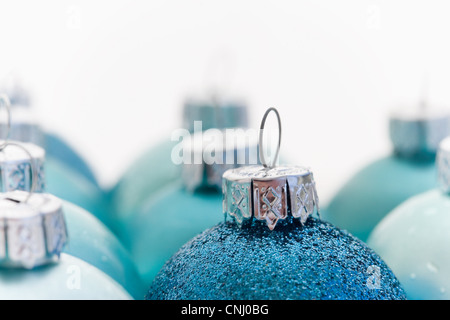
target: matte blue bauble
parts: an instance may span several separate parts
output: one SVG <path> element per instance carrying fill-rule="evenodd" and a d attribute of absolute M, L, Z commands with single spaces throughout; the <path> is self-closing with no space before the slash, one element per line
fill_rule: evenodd
<path fill-rule="evenodd" d="M 100 270 L 112 278 L 124 288 L 136 299 L 142 299 L 145 293 L 144 284 L 137 271 L 136 267 L 129 254 L 113 233 L 107 228 L 96 218 L 86 211 L 68 202 L 64 202 L 63 206 L 69 237 L 69 244 L 63 251 L 67 253 L 83 260 Z"/>
<path fill-rule="evenodd" d="M 389 265 L 404 287 L 409 299 L 424 299 L 428 300 L 443 299 L 450 300 L 450 253 L 448 247 L 450 240 L 450 197 L 439 190 L 432 190 L 409 199 L 394 210 L 381 221 L 370 236 L 368 243 Z"/>
<path fill-rule="evenodd" d="M 66 254 L 62 254 L 59 263 L 42 266 L 32 270 L 20 269 L 4 269 L 0 270 L 0 300 L 7 300 L 92 300 L 96 299 L 101 300 L 129 300 L 133 298 L 115 281 L 105 273 L 88 263 L 73 256 Z"/>
<path fill-rule="evenodd" d="M 436 184 L 436 169 L 434 161 L 419 161 L 409 160 L 392 155 L 374 162 L 357 173 L 342 187 L 322 212 L 322 217 L 342 229 L 347 230 L 365 242 L 370 233 L 379 221 L 400 203 L 413 196 L 434 188 Z"/>
<path fill-rule="evenodd" d="M 311 218 L 303 226 L 297 221 L 288 218 L 284 221 L 279 221 L 274 230 L 270 231 L 264 221 L 253 221 L 253 226 L 240 228 L 234 223 L 221 223 L 196 237 L 181 248 L 165 265 L 155 279 L 150 288 L 147 299 L 242 299 L 260 300 L 275 299 L 279 300 L 294 299 L 405 299 L 405 293 L 395 276 L 382 260 L 362 242 L 349 234 L 336 228 L 330 224 Z M 372 270 L 378 269 L 381 276 L 374 283 Z"/>
<path fill-rule="evenodd" d="M 55 159 L 69 167 L 74 171 L 82 176 L 89 181 L 94 185 L 98 187 L 98 183 L 95 176 L 90 168 L 81 156 L 71 147 L 59 137 L 55 134 L 49 133 L 45 133 L 45 138 L 44 147 L 46 151 L 46 157 L 49 159 Z"/>
<path fill-rule="evenodd" d="M 174 164 L 171 159 L 171 152 L 176 143 L 171 141 L 165 141 L 150 149 L 134 162 L 122 176 L 118 182 L 107 194 L 109 201 L 111 210 L 110 211 L 114 216 L 115 223 L 113 227 L 114 230 L 120 229 L 123 222 L 131 218 L 130 216 L 138 210 L 148 198 L 155 194 L 163 187 L 177 180 L 180 180 L 180 167 Z"/>
<path fill-rule="evenodd" d="M 124 220 L 120 235 L 121 239 L 129 250 L 145 283 L 149 284 L 166 261 L 185 243 L 195 235 L 223 220 L 223 214 L 219 213 L 222 206 L 222 198 L 221 193 L 214 191 L 208 191 L 192 193 L 187 191 L 177 183 L 169 186 L 154 196 L 129 220 Z"/>
<path fill-rule="evenodd" d="M 78 205 L 95 216 L 108 226 L 112 223 L 108 208 L 108 204 L 105 196 L 101 189 L 83 176 L 79 174 L 64 163 L 61 162 L 55 158 L 46 156 L 45 165 L 45 169 L 46 191 L 62 199 Z"/>

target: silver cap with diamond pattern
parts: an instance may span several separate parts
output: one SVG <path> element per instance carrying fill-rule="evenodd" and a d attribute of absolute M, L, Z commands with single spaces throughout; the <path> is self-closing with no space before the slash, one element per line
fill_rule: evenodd
<path fill-rule="evenodd" d="M 0 266 L 2 267 L 31 269 L 35 267 L 53 262 L 59 257 L 63 248 L 66 244 L 68 238 L 65 220 L 62 208 L 62 201 L 52 195 L 43 193 L 30 195 L 28 192 L 20 191 L 11 191 L 13 192 L 3 193 L 0 199 Z"/>
<path fill-rule="evenodd" d="M 313 214 L 315 209 L 319 211 L 319 203 L 313 175 L 309 169 L 298 166 L 279 166 L 271 168 L 266 168 L 262 166 L 248 166 L 226 171 L 223 176 L 223 208 L 225 215 L 241 226 L 247 221 L 253 219 L 261 220 L 265 221 L 270 230 L 274 229 L 278 221 L 286 219 L 289 215 L 300 220 L 304 224 L 309 216 Z"/>

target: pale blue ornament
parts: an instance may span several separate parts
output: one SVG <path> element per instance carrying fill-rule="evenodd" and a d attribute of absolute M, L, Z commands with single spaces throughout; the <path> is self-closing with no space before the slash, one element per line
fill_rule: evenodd
<path fill-rule="evenodd" d="M 371 234 L 368 240 L 368 245 L 374 249 L 386 262 L 396 275 L 404 287 L 409 299 L 423 299 L 428 300 L 443 299 L 450 300 L 450 256 L 447 246 L 450 240 L 449 228 L 450 224 L 450 139 L 446 138 L 441 144 L 437 159 L 441 189 L 432 190 L 410 198 L 392 211 L 378 224 Z"/>
<path fill-rule="evenodd" d="M 362 169 L 346 182 L 329 203 L 323 211 L 323 217 L 340 228 L 345 229 L 365 242 L 370 233 L 379 221 L 399 204 L 412 196 L 434 188 L 436 172 L 435 165 L 435 155 L 439 142 L 450 133 L 450 117 L 447 112 L 437 112 L 430 110 L 420 110 L 417 114 L 397 113 L 392 115 L 390 121 L 390 134 L 394 149 L 393 154 L 378 160 Z"/>

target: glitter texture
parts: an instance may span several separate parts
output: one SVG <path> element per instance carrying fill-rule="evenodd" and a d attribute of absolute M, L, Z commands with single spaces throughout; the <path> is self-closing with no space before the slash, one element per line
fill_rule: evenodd
<path fill-rule="evenodd" d="M 392 272 L 380 258 L 362 242 L 348 233 L 340 230 L 328 223 L 310 217 L 303 227 L 298 220 L 290 217 L 278 224 L 271 232 L 264 223 L 256 220 L 240 229 L 236 224 L 229 222 L 221 223 L 199 235 L 183 246 L 163 267 L 153 282 L 146 297 L 147 299 L 206 300 L 237 299 L 248 300 L 274 299 L 278 300 L 299 299 L 406 299 L 405 292 Z"/>

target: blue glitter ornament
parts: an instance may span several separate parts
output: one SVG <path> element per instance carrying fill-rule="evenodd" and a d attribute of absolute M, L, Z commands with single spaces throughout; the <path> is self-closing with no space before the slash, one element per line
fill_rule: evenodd
<path fill-rule="evenodd" d="M 409 299 L 425 299 L 430 300 L 441 299 L 450 300 L 450 255 L 446 244 L 450 241 L 449 229 L 450 223 L 450 138 L 443 140 L 437 157 L 439 177 L 441 184 L 441 190 L 435 189 L 413 197 L 404 202 L 385 217 L 377 226 L 368 239 L 368 245 L 374 249 L 382 257 L 395 273 L 405 289 Z"/>
<path fill-rule="evenodd" d="M 158 274 L 150 287 L 147 299 L 217 299 L 260 300 L 275 299 L 279 300 L 294 299 L 405 299 L 405 293 L 391 271 L 375 253 L 358 239 L 328 223 L 312 218 L 312 214 L 318 210 L 318 198 L 312 172 L 307 168 L 296 166 L 273 167 L 277 159 L 281 138 L 281 125 L 278 111 L 270 107 L 265 114 L 261 125 L 260 146 L 260 159 L 263 166 L 251 166 L 228 170 L 223 175 L 223 208 L 227 221 L 205 231 L 183 246 L 164 266 Z M 267 115 L 271 110 L 277 114 L 280 131 L 278 148 L 274 160 L 270 166 L 265 161 L 262 146 L 262 133 Z"/>
<path fill-rule="evenodd" d="M 184 299 L 201 300 L 211 299 L 262 300 L 323 299 L 405 299 L 404 291 L 393 273 L 375 253 L 355 237 L 325 222 L 311 218 L 303 225 L 292 222 L 278 225 L 272 232 L 259 220 L 249 227 L 239 228 L 233 223 L 222 223 L 204 232 L 182 247 L 164 266 L 150 287 L 147 299 L 178 300 Z"/>
<path fill-rule="evenodd" d="M 181 142 L 167 140 L 160 143 L 147 151 L 129 167 L 117 183 L 108 193 L 108 198 L 111 204 L 110 208 L 114 213 L 115 225 L 114 229 L 120 234 L 121 225 L 124 221 L 132 219 L 132 215 L 139 211 L 149 199 L 164 187 L 180 181 L 181 175 L 180 167 L 173 163 L 172 154 L 174 147 Z M 231 101 L 214 95 L 203 99 L 187 99 L 183 107 L 182 128 L 186 130 L 186 134 L 190 134 L 216 128 L 247 127 L 247 110 L 246 105 L 238 101 Z M 196 121 L 201 121 L 195 128 Z M 158 168 L 150 171 L 149 167 Z"/>
<path fill-rule="evenodd" d="M 390 121 L 390 133 L 394 148 L 394 153 L 388 157 L 378 160 L 359 171 L 347 182 L 333 198 L 323 212 L 324 219 L 343 229 L 347 230 L 365 242 L 370 233 L 379 221 L 398 205 L 410 197 L 432 189 L 435 185 L 435 155 L 438 144 L 449 132 L 450 117 L 447 113 L 435 112 L 425 109 L 416 114 L 393 114 Z"/>

